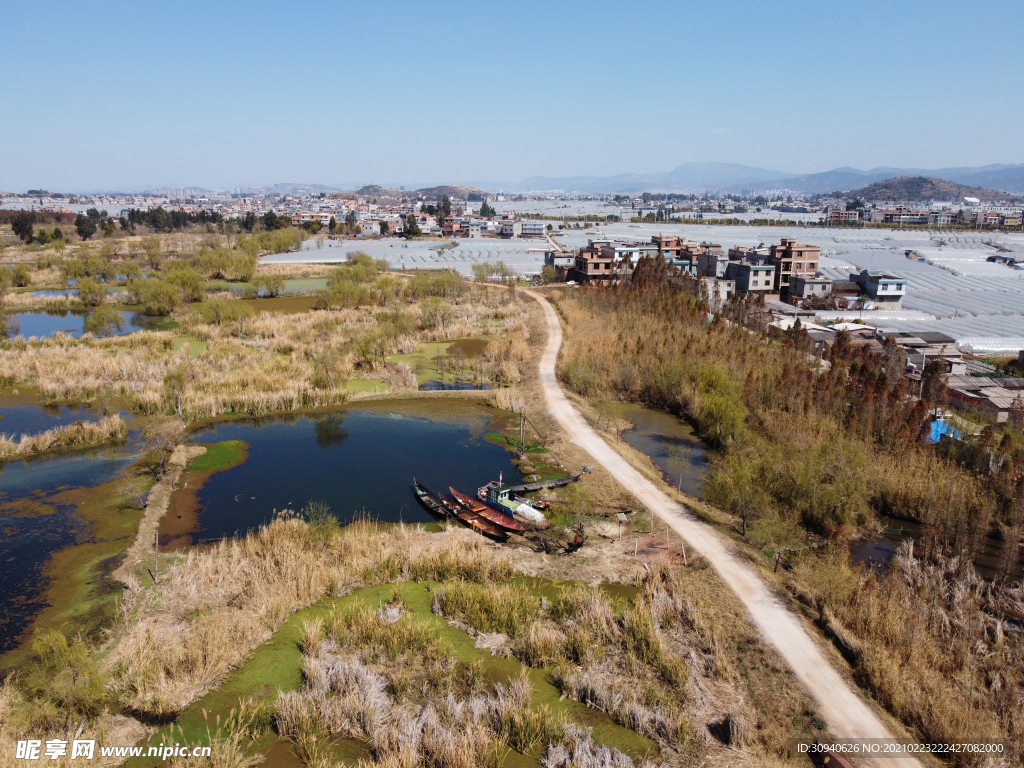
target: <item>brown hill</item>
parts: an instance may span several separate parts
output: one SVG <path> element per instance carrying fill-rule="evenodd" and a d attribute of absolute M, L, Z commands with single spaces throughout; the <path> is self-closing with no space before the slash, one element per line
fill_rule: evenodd
<path fill-rule="evenodd" d="M 438 199 L 446 195 L 450 198 L 456 199 L 467 200 L 472 196 L 476 199 L 486 199 L 487 194 L 484 190 L 470 186 L 460 185 L 443 185 L 439 186 L 417 190 L 417 193 L 429 198 Z"/>
<path fill-rule="evenodd" d="M 904 176 L 885 180 L 848 192 L 851 197 L 856 197 L 867 202 L 888 201 L 913 202 L 939 201 L 946 202 L 963 202 L 965 197 L 974 197 L 984 202 L 1008 201 L 1014 199 L 1014 195 L 984 188 L 965 185 L 937 178 L 916 176 Z"/>

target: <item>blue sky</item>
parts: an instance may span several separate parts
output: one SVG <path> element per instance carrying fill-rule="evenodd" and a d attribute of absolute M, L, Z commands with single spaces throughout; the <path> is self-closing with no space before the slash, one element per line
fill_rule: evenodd
<path fill-rule="evenodd" d="M 169 185 L 223 187 L 280 182 L 422 183 L 666 171 L 685 162 L 736 162 L 796 173 L 878 165 L 930 167 L 1024 162 L 1024 88 L 1019 56 L 1024 2 L 892 2 L 497 2 L 445 3 L 363 2 L 47 3 L 0 0 L 4 31 L 0 104 L 0 189 L 131 189 Z"/>

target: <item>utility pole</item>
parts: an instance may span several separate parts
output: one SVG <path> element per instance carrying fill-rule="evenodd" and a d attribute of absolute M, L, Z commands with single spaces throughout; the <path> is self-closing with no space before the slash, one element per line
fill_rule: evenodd
<path fill-rule="evenodd" d="M 154 552 L 154 582 L 158 582 L 159 574 L 158 547 L 159 549 L 159 534 L 158 532 L 154 534 L 155 547 Z"/>

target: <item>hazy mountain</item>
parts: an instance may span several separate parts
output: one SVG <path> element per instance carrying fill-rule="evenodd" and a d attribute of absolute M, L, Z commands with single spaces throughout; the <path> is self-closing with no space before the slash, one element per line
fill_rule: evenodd
<path fill-rule="evenodd" d="M 709 187 L 722 187 L 755 183 L 767 178 L 788 178 L 792 176 L 783 172 L 731 163 L 690 163 L 679 166 L 668 173 L 652 174 L 621 174 L 609 177 L 578 176 L 574 177 L 551 177 L 535 176 L 518 182 L 500 185 L 486 185 L 492 192 L 500 188 L 511 192 L 562 190 L 568 192 L 594 192 L 627 193 L 649 191 L 702 192 Z"/>
<path fill-rule="evenodd" d="M 890 201 L 929 201 L 962 202 L 965 197 L 975 197 L 984 202 L 990 202 L 1007 199 L 1007 193 L 979 187 L 961 184 L 943 179 L 918 176 L 904 176 L 890 179 L 853 190 L 852 194 L 867 202 Z"/>
<path fill-rule="evenodd" d="M 826 172 L 785 177 L 781 176 L 752 185 L 732 185 L 728 191 L 737 193 L 752 186 L 760 190 L 785 189 L 805 194 L 817 194 L 857 189 L 889 179 L 908 177 L 926 177 L 1018 194 L 1024 192 L 1024 165 L 997 165 L 981 167 L 955 167 L 932 170 L 916 168 L 879 167 L 865 171 L 851 168 L 839 168 Z"/>

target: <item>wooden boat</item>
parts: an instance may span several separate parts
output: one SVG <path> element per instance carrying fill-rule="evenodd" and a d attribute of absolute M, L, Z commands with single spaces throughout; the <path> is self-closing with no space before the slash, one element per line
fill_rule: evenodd
<path fill-rule="evenodd" d="M 437 499 L 450 516 L 457 518 L 471 528 L 484 535 L 505 541 L 508 537 L 508 533 L 501 527 L 445 497 L 438 495 Z"/>
<path fill-rule="evenodd" d="M 564 486 L 576 481 L 582 476 L 582 472 L 568 477 L 544 481 L 540 481 L 522 484 L 508 487 L 511 493 L 519 493 L 530 492 L 550 488 L 554 488 Z"/>
<path fill-rule="evenodd" d="M 483 502 L 461 493 L 450 487 L 449 489 L 453 496 L 459 504 L 474 513 L 508 530 L 517 531 L 522 531 L 524 527 L 514 520 L 511 514 L 497 510 Z"/>
<path fill-rule="evenodd" d="M 440 499 L 432 492 L 413 478 L 414 492 L 421 503 L 430 511 L 436 515 L 443 517 L 447 517 L 451 514 L 441 503 Z"/>
<path fill-rule="evenodd" d="M 545 511 L 551 508 L 551 502 L 541 499 L 531 499 L 514 494 L 511 497 L 516 501 L 522 504 L 527 504 L 540 511 Z"/>

